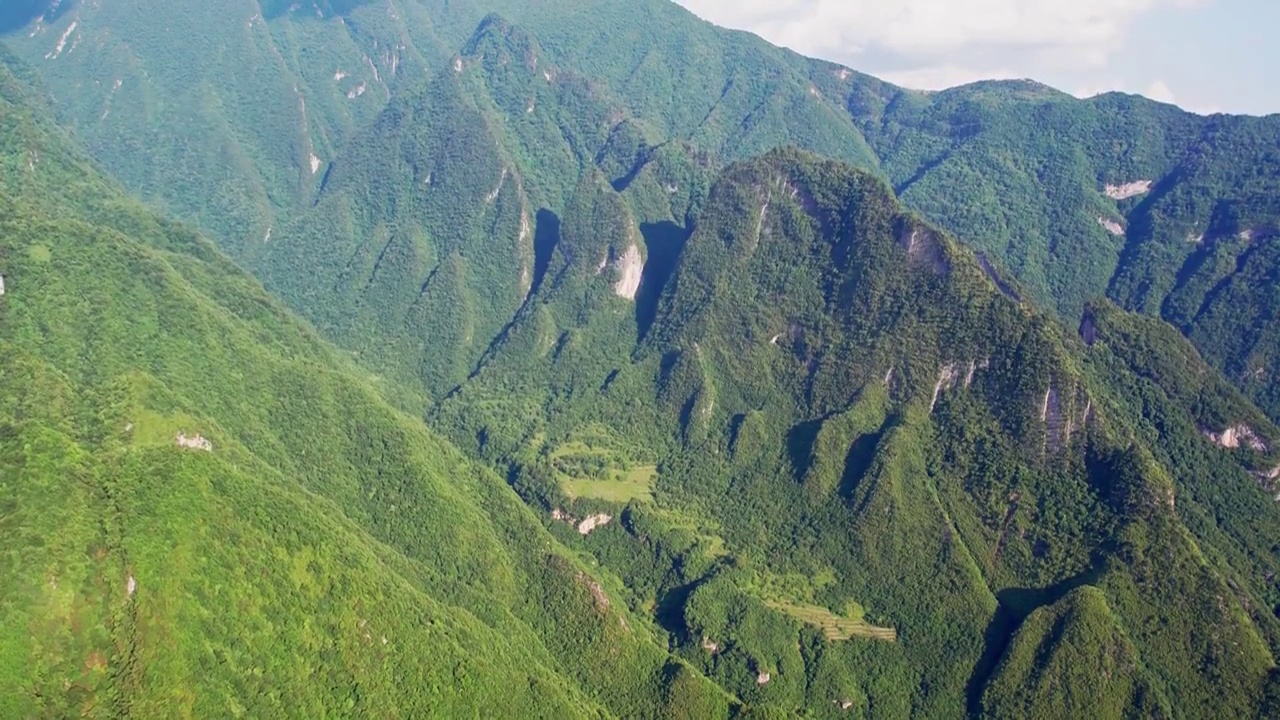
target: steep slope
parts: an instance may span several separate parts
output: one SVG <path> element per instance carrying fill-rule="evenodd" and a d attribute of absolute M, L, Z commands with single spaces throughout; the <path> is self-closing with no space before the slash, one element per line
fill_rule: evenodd
<path fill-rule="evenodd" d="M 1252 375 L 1265 366 L 1275 342 L 1269 319 L 1229 310 L 1222 291 L 1201 299 L 1203 284 L 1220 289 L 1226 266 L 1207 272 L 1205 247 L 1232 237 L 1267 238 L 1279 221 L 1274 204 L 1280 123 L 1276 118 L 1199 117 L 1144 99 L 1113 94 L 1083 101 L 1029 82 L 981 83 L 934 94 L 905 90 L 827 62 L 802 58 L 747 34 L 718 29 L 665 0 L 635 2 L 513 3 L 506 0 L 272 3 L 244 0 L 214 8 L 184 0 L 109 5 L 23 4 L 4 19 L 9 41 L 47 77 L 60 109 L 103 162 L 133 190 L 207 229 L 238 259 L 262 269 L 258 257 L 325 187 L 331 160 L 394 163 L 390 152 L 374 160 L 367 144 L 347 155 L 345 145 L 403 91 L 390 113 L 460 128 L 487 99 L 481 86 L 463 82 L 458 96 L 414 92 L 421 78 L 443 70 L 486 12 L 499 11 L 542 40 L 541 60 L 593 81 L 610 111 L 639 124 L 646 148 L 685 144 L 720 164 L 790 144 L 875 170 L 889 179 L 906 203 L 1015 275 L 1031 296 L 1074 320 L 1089 300 L 1106 294 L 1127 308 L 1162 314 L 1277 418 L 1280 414 L 1265 378 Z M 367 312 L 341 318 L 312 313 L 314 304 L 350 306 L 352 290 L 339 287 L 346 299 L 289 301 L 355 349 L 368 353 L 424 377 L 431 397 L 447 390 L 493 337 L 490 319 L 449 340 L 443 357 L 424 358 L 416 343 L 442 336 L 415 319 L 407 293 L 378 313 L 376 337 L 339 326 L 370 323 Z M 306 221 L 317 239 L 387 247 L 375 226 L 394 221 L 378 211 L 366 222 L 334 223 L 330 207 L 326 219 Z M 565 163 L 517 144 L 495 154 L 523 158 L 522 176 L 559 176 Z M 462 295 L 475 284 L 453 269 L 441 276 L 437 294 Z M 509 310 L 511 289 L 503 287 L 467 316 Z M 395 174 L 395 182 L 359 180 L 404 195 L 414 186 Z M 561 195 L 578 180 L 573 172 L 559 184 Z M 305 262 L 297 283 L 313 282 Z M 436 268 L 443 256 L 415 260 Z M 591 153 L 577 147 L 578 164 Z M 636 168 L 637 156 L 619 159 Z"/>
<path fill-rule="evenodd" d="M 210 230 L 237 259 L 254 257 L 259 245 L 312 198 L 338 148 L 382 110 L 395 92 L 442 68 L 489 11 L 500 11 L 550 38 L 556 50 L 610 85 L 666 138 L 695 138 L 707 149 L 744 157 L 792 139 L 842 158 L 875 161 L 839 105 L 821 100 L 800 58 L 742 34 L 726 34 L 668 2 L 610 3 L 425 2 L 421 0 L 305 2 L 242 0 L 214 5 L 190 0 L 106 4 L 39 1 L 9 10 L 0 22 L 15 50 L 43 73 L 58 100 L 60 116 L 83 137 L 96 158 L 137 193 Z M 626 41 L 600 33 L 605 28 L 631 28 Z"/>
<path fill-rule="evenodd" d="M 201 236 L 153 215 L 125 197 L 49 123 L 33 94 L 6 66 L 0 66 L 0 355 L 0 495 L 4 628 L 0 635 L 0 714 L 7 716 L 318 716 L 330 714 L 406 716 L 661 716 L 699 706 L 707 717 L 728 716 L 732 699 L 652 641 L 652 630 L 610 600 L 613 593 L 540 525 L 501 480 L 387 404 L 376 387 L 294 319 Z"/>
<path fill-rule="evenodd" d="M 681 224 L 699 193 L 697 159 L 682 145 L 657 146 L 646 126 L 628 117 L 597 83 L 555 66 L 532 36 L 493 16 L 480 27 L 461 53 L 421 90 L 398 99 L 339 158 L 313 212 L 278 233 L 254 266 L 269 288 L 376 367 L 394 371 L 437 399 L 461 383 L 548 271 L 567 201 L 582 176 L 595 173 L 626 193 L 640 218 L 655 232 Z M 601 226 L 583 231 L 605 233 L 612 213 L 590 218 Z"/>
<path fill-rule="evenodd" d="M 996 676 L 983 698 L 986 716 L 998 718 L 1169 716 L 1170 708 L 1151 705 L 1150 690 L 1144 686 L 1137 664 L 1137 653 L 1116 622 L 1102 593 L 1088 586 L 1072 593 L 1054 605 L 1036 610 L 1026 621 L 1013 640 Z"/>
<path fill-rule="evenodd" d="M 1177 707 L 1184 717 L 1255 713 L 1269 679 L 1277 640 L 1275 562 L 1266 534 L 1280 528 L 1266 475 L 1277 430 L 1167 326 L 1102 306 L 1093 309 L 1084 343 L 1014 297 L 1014 289 L 952 240 L 900 207 L 882 181 L 839 164 L 783 151 L 728 168 L 718 179 L 666 285 L 652 326 L 641 336 L 634 305 L 616 290 L 627 274 L 616 262 L 629 238 L 624 203 L 608 186 L 586 183 L 566 219 L 552 272 L 470 379 L 434 412 L 436 425 L 497 463 L 512 465 L 517 489 L 547 516 L 552 531 L 590 550 L 628 584 L 631 607 L 653 613 L 685 656 L 739 697 L 787 711 L 862 710 L 872 716 L 959 716 L 965 711 L 1015 712 L 1037 704 L 1038 682 L 1025 677 L 1025 647 L 1074 589 L 1104 599 L 1135 663 L 1134 689 L 1118 687 L 1104 699 L 1142 714 Z M 1033 672 L 1058 673 L 1066 687 L 1087 687 L 1089 664 L 1074 669 L 1046 661 Z M 612 207 L 618 215 L 610 232 L 591 236 L 576 223 Z M 577 534 L 563 522 L 603 516 L 622 520 Z M 1094 649 L 1074 635 L 1060 642 L 1065 656 Z"/>
<path fill-rule="evenodd" d="M 334 154 L 352 132 L 367 125 L 381 111 L 396 86 L 440 65 L 457 43 L 457 31 L 448 30 L 453 10 L 441 7 L 430 13 L 419 3 L 298 3 L 239 0 L 213 4 L 186 0 L 119 3 L 49 2 L 25 13 L 30 22 L 5 38 L 19 55 L 42 73 L 55 99 L 60 119 L 77 133 L 97 160 L 135 193 L 212 232 L 224 249 L 240 258 L 252 254 L 270 233 L 314 195 Z M 480 15 L 466 12 L 468 31 Z"/>
<path fill-rule="evenodd" d="M 1027 83 L 985 83 L 925 96 L 884 86 L 854 94 L 849 100 L 884 168 L 907 202 L 1010 269 L 1034 295 L 1073 319 L 1090 299 L 1104 294 L 1128 308 L 1163 317 L 1184 331 L 1210 360 L 1277 418 L 1280 412 L 1264 375 L 1276 341 L 1269 310 L 1270 243 L 1280 216 L 1275 200 L 1280 186 L 1280 118 L 1198 117 L 1141 98 L 1112 94 L 1082 101 Z"/>

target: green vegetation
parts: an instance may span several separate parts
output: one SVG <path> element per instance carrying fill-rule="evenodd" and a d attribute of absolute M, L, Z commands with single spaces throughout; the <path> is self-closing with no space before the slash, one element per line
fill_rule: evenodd
<path fill-rule="evenodd" d="M 1279 431 L 1166 326 L 1102 305 L 1091 308 L 1093 347 L 1080 343 L 1052 317 L 1010 299 L 968 251 L 901 208 L 883 182 L 843 166 L 791 151 L 729 167 L 715 184 L 661 298 L 652 327 L 632 348 L 614 339 L 632 328 L 607 282 L 575 280 L 572 263 L 540 287 L 470 380 L 432 414 L 436 425 L 495 464 L 515 466 L 522 477 L 556 476 L 546 437 L 574 438 L 587 426 L 593 441 L 567 439 L 556 447 L 587 464 L 644 450 L 660 457 L 653 510 L 618 499 L 561 498 L 533 481 L 516 483 L 536 506 L 620 515 L 621 521 L 577 540 L 632 591 L 630 606 L 653 617 L 682 655 L 751 706 L 815 712 L 865 701 L 872 714 L 954 716 L 961 707 L 980 713 L 992 683 L 1034 690 L 998 669 L 1030 616 L 1084 586 L 1103 594 L 1141 661 L 1150 703 L 1191 707 L 1233 671 L 1232 713 L 1255 707 L 1270 665 L 1278 624 L 1270 614 L 1247 610 L 1273 606 L 1273 556 L 1248 549 L 1271 546 L 1258 533 L 1277 526 L 1272 498 L 1249 473 L 1267 460 L 1215 447 L 1201 433 L 1246 423 L 1269 444 Z M 1157 556 L 1178 558 L 1174 574 L 1157 583 L 1146 561 Z M 1175 660 L 1179 653 L 1213 656 L 1215 670 Z M 528 348 L 568 333 L 571 340 L 541 356 Z M 1174 496 L 1179 520 L 1162 514 Z M 549 398 L 529 377 L 557 388 Z"/>
<path fill-rule="evenodd" d="M 601 479 L 575 477 L 570 474 L 562 475 L 560 482 L 566 494 L 571 498 L 592 498 L 623 505 L 631 501 L 647 501 L 651 499 L 651 488 L 656 475 L 656 466 L 642 466 L 621 474 L 614 471 L 607 471 L 612 477 Z"/>
<path fill-rule="evenodd" d="M 602 500 L 623 506 L 632 500 L 647 501 L 652 499 L 652 488 L 657 476 L 657 466 L 650 464 L 636 464 L 624 454 L 625 450 L 621 449 L 625 444 L 598 432 L 576 433 L 579 438 L 562 444 L 546 455 L 551 467 L 555 472 L 559 485 L 570 499 L 587 498 Z"/>
<path fill-rule="evenodd" d="M 815 626 L 821 630 L 825 638 L 832 641 L 841 641 L 856 637 L 867 638 L 892 642 L 896 641 L 896 631 L 891 628 L 877 628 L 864 621 L 858 612 L 854 612 L 847 616 L 838 615 L 825 608 L 809 605 L 778 601 L 766 601 L 767 606 L 792 616 L 804 623 Z"/>
<path fill-rule="evenodd" d="M 1170 708 L 1159 703 L 1144 682 L 1136 650 L 1117 624 L 1103 593 L 1087 587 L 1076 591 L 1054 605 L 1036 610 L 1025 622 L 1013 640 L 998 671 L 984 698 L 985 715 L 995 718 L 1024 718 L 1095 717 L 1104 718 L 1170 716 Z"/>
<path fill-rule="evenodd" d="M 0 261 L 7 285 L 0 303 L 0 503 L 4 630 L 0 634 L 0 715 L 18 717 L 425 716 L 669 717 L 677 704 L 727 714 L 737 702 L 667 653 L 568 550 L 553 538 L 500 479 L 385 402 L 379 389 L 194 232 L 157 217 L 120 194 L 42 113 L 28 88 L 0 65 Z M 41 162 L 32 170 L 24 159 L 37 151 Z"/>
<path fill-rule="evenodd" d="M 1090 299 L 1106 295 L 1126 308 L 1164 317 L 1190 336 L 1207 358 L 1277 418 L 1280 404 L 1266 371 L 1278 341 L 1269 313 L 1239 311 L 1270 306 L 1258 283 L 1274 270 L 1270 248 L 1278 223 L 1275 118 L 1199 117 L 1139 97 L 1111 94 L 1083 101 L 1031 82 L 983 82 L 938 93 L 917 93 L 705 23 L 667 0 L 524 3 L 496 0 L 437 3 L 397 0 L 392 10 L 362 0 L 300 4 L 238 0 L 213 7 L 191 0 L 133 4 L 126 8 L 66 7 L 30 0 L 0 18 L 14 51 L 39 68 L 58 99 L 58 114 L 131 190 L 205 229 L 298 311 L 376 370 L 416 389 L 405 402 L 416 410 L 460 386 L 521 305 L 550 246 L 572 185 L 593 165 L 626 197 L 638 222 L 671 239 L 694 218 L 711 180 L 706 172 L 787 144 L 852 163 L 885 177 L 907 204 L 1007 270 L 1026 293 L 1073 322 Z M 1114 201 L 1104 189 L 1147 181 L 1147 192 Z M 502 191 L 489 210 L 478 202 L 496 187 Z M 515 186 L 502 189 L 496 178 L 505 167 Z"/>
<path fill-rule="evenodd" d="M 0 716 L 112 716 L 997 717 L 1250 717 L 1280 708 L 1280 526 L 1272 297 L 1277 219 L 1275 119 L 1201 118 L 1137 98 L 1111 95 L 1083 102 L 1029 82 L 982 83 L 937 94 L 911 92 L 699 22 L 671 2 L 351 2 L 23 6 L 0 15 L 14 52 L 40 69 L 0 60 L 0 547 L 10 563 L 0 566 Z M 195 231 L 145 210 L 101 174 L 98 162 L 140 197 L 200 226 L 265 285 L 250 278 Z M 1107 186 L 1150 180 L 1129 198 L 1108 198 Z M 55 116 L 87 143 L 91 161 L 51 119 Z"/>

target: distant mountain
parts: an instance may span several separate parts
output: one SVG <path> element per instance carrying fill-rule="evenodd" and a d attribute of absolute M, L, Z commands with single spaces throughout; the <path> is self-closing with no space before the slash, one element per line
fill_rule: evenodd
<path fill-rule="evenodd" d="M 1198 117 L 1138 97 L 1113 94 L 1082 102 L 1044 88 L 1015 83 L 982 83 L 921 98 L 906 91 L 852 98 L 853 114 L 866 117 L 863 127 L 902 199 L 1009 269 L 1035 297 L 1072 319 L 1091 298 L 1104 295 L 1128 308 L 1161 317 L 1181 328 L 1210 360 L 1262 404 L 1275 419 L 1280 413 L 1266 370 L 1275 356 L 1276 330 L 1270 314 L 1271 248 L 1280 212 L 1280 118 Z"/>
<path fill-rule="evenodd" d="M 669 656 L 648 625 L 611 599 L 618 593 L 545 530 L 502 480 L 387 404 L 380 389 L 309 331 L 198 234 L 153 214 L 125 196 L 48 121 L 28 86 L 0 63 L 0 357 L 0 547 L 5 557 L 0 640 L 0 716 L 13 717 L 393 715 L 642 716 L 689 710 L 701 717 L 727 716 L 732 701 L 689 665 Z"/>
<path fill-rule="evenodd" d="M 416 0 L 268 3 L 240 0 L 216 7 L 185 1 L 107 5 L 26 4 L 8 12 L 9 42 L 46 76 L 59 112 L 105 165 L 134 191 L 209 230 L 236 259 L 254 264 L 265 246 L 324 193 L 332 165 L 384 108 L 414 105 L 447 126 L 454 105 L 424 105 L 423 79 L 439 76 L 487 12 L 498 10 L 542 41 L 543 61 L 587 79 L 610 98 L 608 106 L 642 127 L 647 146 L 686 144 L 719 165 L 790 144 L 870 169 L 888 179 L 907 203 L 1011 272 L 1035 299 L 1074 319 L 1091 298 L 1105 295 L 1131 309 L 1161 315 L 1183 329 L 1212 361 L 1280 418 L 1266 378 L 1253 375 L 1274 355 L 1270 320 L 1216 312 L 1217 296 L 1189 304 L 1200 291 L 1179 289 L 1205 265 L 1196 238 L 1267 237 L 1280 222 L 1275 206 L 1280 118 L 1197 117 L 1142 98 L 1114 94 L 1083 101 L 1026 81 L 980 83 L 935 94 L 905 90 L 833 64 L 782 51 L 749 34 L 720 30 L 667 1 L 514 4 L 500 0 L 440 4 Z M 425 371 L 452 379 L 473 354 L 465 353 Z M 465 90 L 461 109 L 484 99 Z M 450 382 L 434 376 L 426 383 L 433 392 Z M 544 158 L 528 158 L 540 173 Z"/>

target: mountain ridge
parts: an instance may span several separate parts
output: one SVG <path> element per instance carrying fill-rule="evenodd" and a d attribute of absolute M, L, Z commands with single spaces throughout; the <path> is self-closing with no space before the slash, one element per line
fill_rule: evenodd
<path fill-rule="evenodd" d="M 1193 116 L 1117 95 L 1085 103 L 1028 83 L 987 83 L 925 96 L 696 22 L 667 3 L 499 8 L 512 22 L 467 3 L 444 9 L 398 0 L 266 7 L 251 2 L 246 37 L 281 47 L 338 49 L 313 63 L 284 54 L 264 80 L 271 102 L 313 101 L 283 115 L 289 141 L 234 169 L 212 155 L 177 193 L 190 211 L 222 200 L 191 191 L 211 179 L 254 188 L 247 212 L 215 211 L 217 225 L 253 224 L 249 241 L 217 240 L 261 278 L 261 286 L 194 230 L 144 210 L 97 170 L 7 66 L 0 69 L 0 198 L 3 203 L 0 406 L 1 522 L 36 531 L 5 535 L 16 558 L 4 602 L 27 622 L 0 640 L 14 713 L 482 713 L 620 716 L 1022 717 L 1055 713 L 1176 717 L 1267 714 L 1280 696 L 1277 473 L 1280 430 L 1266 411 L 1267 304 L 1273 165 L 1269 122 Z M 75 116 L 57 97 L 92 76 L 71 65 L 138 10 L 85 7 L 18 45 L 56 90 L 46 108 Z M 198 124 L 160 124 L 178 146 L 212 122 L 219 142 L 251 149 L 243 117 L 200 108 Z M 337 84 L 329 101 L 366 102 L 364 123 L 291 84 L 290 75 Z M 103 160 L 182 157 L 162 142 Z M 195 97 L 218 98 L 227 79 L 204 67 Z M 138 113 L 184 97 L 157 80 Z M 369 77 L 339 77 L 352 48 L 370 61 Z M 76 21 L 57 60 L 32 54 Z M 1223 378 L 1244 357 L 1263 376 Z M 156 17 L 191 21 L 180 2 Z M 45 516 L 31 510 L 48 496 L 62 508 Z M 315 325 L 298 322 L 267 289 Z"/>

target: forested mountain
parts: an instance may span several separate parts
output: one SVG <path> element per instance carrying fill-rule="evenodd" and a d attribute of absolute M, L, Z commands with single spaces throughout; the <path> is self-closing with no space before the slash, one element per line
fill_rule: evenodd
<path fill-rule="evenodd" d="M 1270 379 L 1276 355 L 1274 243 L 1280 238 L 1280 118 L 1199 117 L 1116 93 L 1083 102 L 1033 82 L 986 82 L 934 94 L 911 91 L 702 22 L 668 1 L 353 0 L 111 3 L 34 0 L 0 9 L 6 53 L 0 67 L 0 523 L 8 556 L 0 653 L 0 715 L 823 717 L 1251 717 L 1280 713 L 1279 398 Z"/>
<path fill-rule="evenodd" d="M 792 153 L 775 153 L 728 169 L 716 182 L 647 330 L 642 333 L 626 283 L 625 257 L 635 232 L 620 223 L 603 232 L 594 217 L 623 203 L 607 184 L 584 183 L 569 207 L 546 279 L 467 384 L 436 410 L 436 425 L 512 471 L 525 498 L 549 514 L 579 517 L 627 504 L 622 523 L 592 534 L 582 543 L 624 579 L 636 609 L 651 608 L 685 655 L 743 699 L 816 712 L 849 701 L 871 716 L 954 716 L 964 708 L 997 716 L 1057 716 L 1067 695 L 1073 707 L 1112 716 L 1116 707 L 1138 716 L 1214 716 L 1225 689 L 1232 715 L 1256 710 L 1273 666 L 1276 557 L 1255 554 L 1280 527 L 1270 491 L 1274 427 L 1168 326 L 1103 305 L 1091 307 L 1084 340 L 1020 301 L 969 252 L 900 206 L 884 182 L 843 165 Z"/>
<path fill-rule="evenodd" d="M 610 599 L 616 593 L 550 535 L 501 479 L 387 404 L 380 391 L 198 235 L 151 213 L 123 195 L 32 108 L 30 94 L 6 66 L 0 66 L 0 270 L 5 279 L 0 304 L 0 540 L 5 558 L 0 641 L 0 714 L 6 717 L 437 716 L 644 716 L 677 707 L 708 717 L 729 712 L 728 696 L 660 646 L 648 626 Z"/>
<path fill-rule="evenodd" d="M 1074 320 L 1092 297 L 1106 295 L 1126 307 L 1164 317 L 1187 333 L 1213 362 L 1278 418 L 1280 411 L 1265 370 L 1277 343 L 1272 313 L 1235 313 L 1240 290 L 1227 290 L 1236 271 L 1253 278 L 1272 270 L 1261 247 L 1280 223 L 1275 206 L 1280 120 L 1197 116 L 1141 98 L 1114 94 L 1083 101 L 1029 82 L 988 82 L 935 94 L 905 90 L 833 64 L 774 48 L 754 36 L 713 27 L 666 0 L 531 3 L 407 0 L 292 3 L 239 0 L 214 6 L 189 0 L 111 4 L 32 1 L 7 10 L 8 41 L 47 77 L 59 114 L 80 134 L 96 157 L 135 191 L 211 231 L 235 258 L 253 264 L 264 246 L 322 194 L 331 170 L 375 157 L 342 156 L 384 108 L 403 117 L 407 103 L 441 126 L 460 123 L 453 105 L 422 105 L 441 96 L 418 90 L 452 63 L 486 13 L 497 10 L 542 41 L 543 61 L 587 79 L 610 96 L 609 125 L 642 126 L 645 148 L 685 142 L 719 166 L 788 143 L 867 168 L 891 181 L 905 202 L 1012 272 L 1032 296 Z M 434 396 L 475 353 L 427 360 L 427 387 Z M 561 172 L 547 157 L 530 157 L 526 176 Z M 1248 237 L 1250 252 L 1214 248 L 1217 241 Z M 330 308 L 294 307 L 327 318 L 349 312 L 339 302 Z M 481 157 L 518 152 L 476 148 Z M 1268 305 L 1270 299 L 1249 294 L 1250 305 Z M 456 111 L 475 112 L 470 97 Z M 131 111 L 112 113 L 117 101 Z M 480 348 L 492 338 L 472 338 Z"/>

